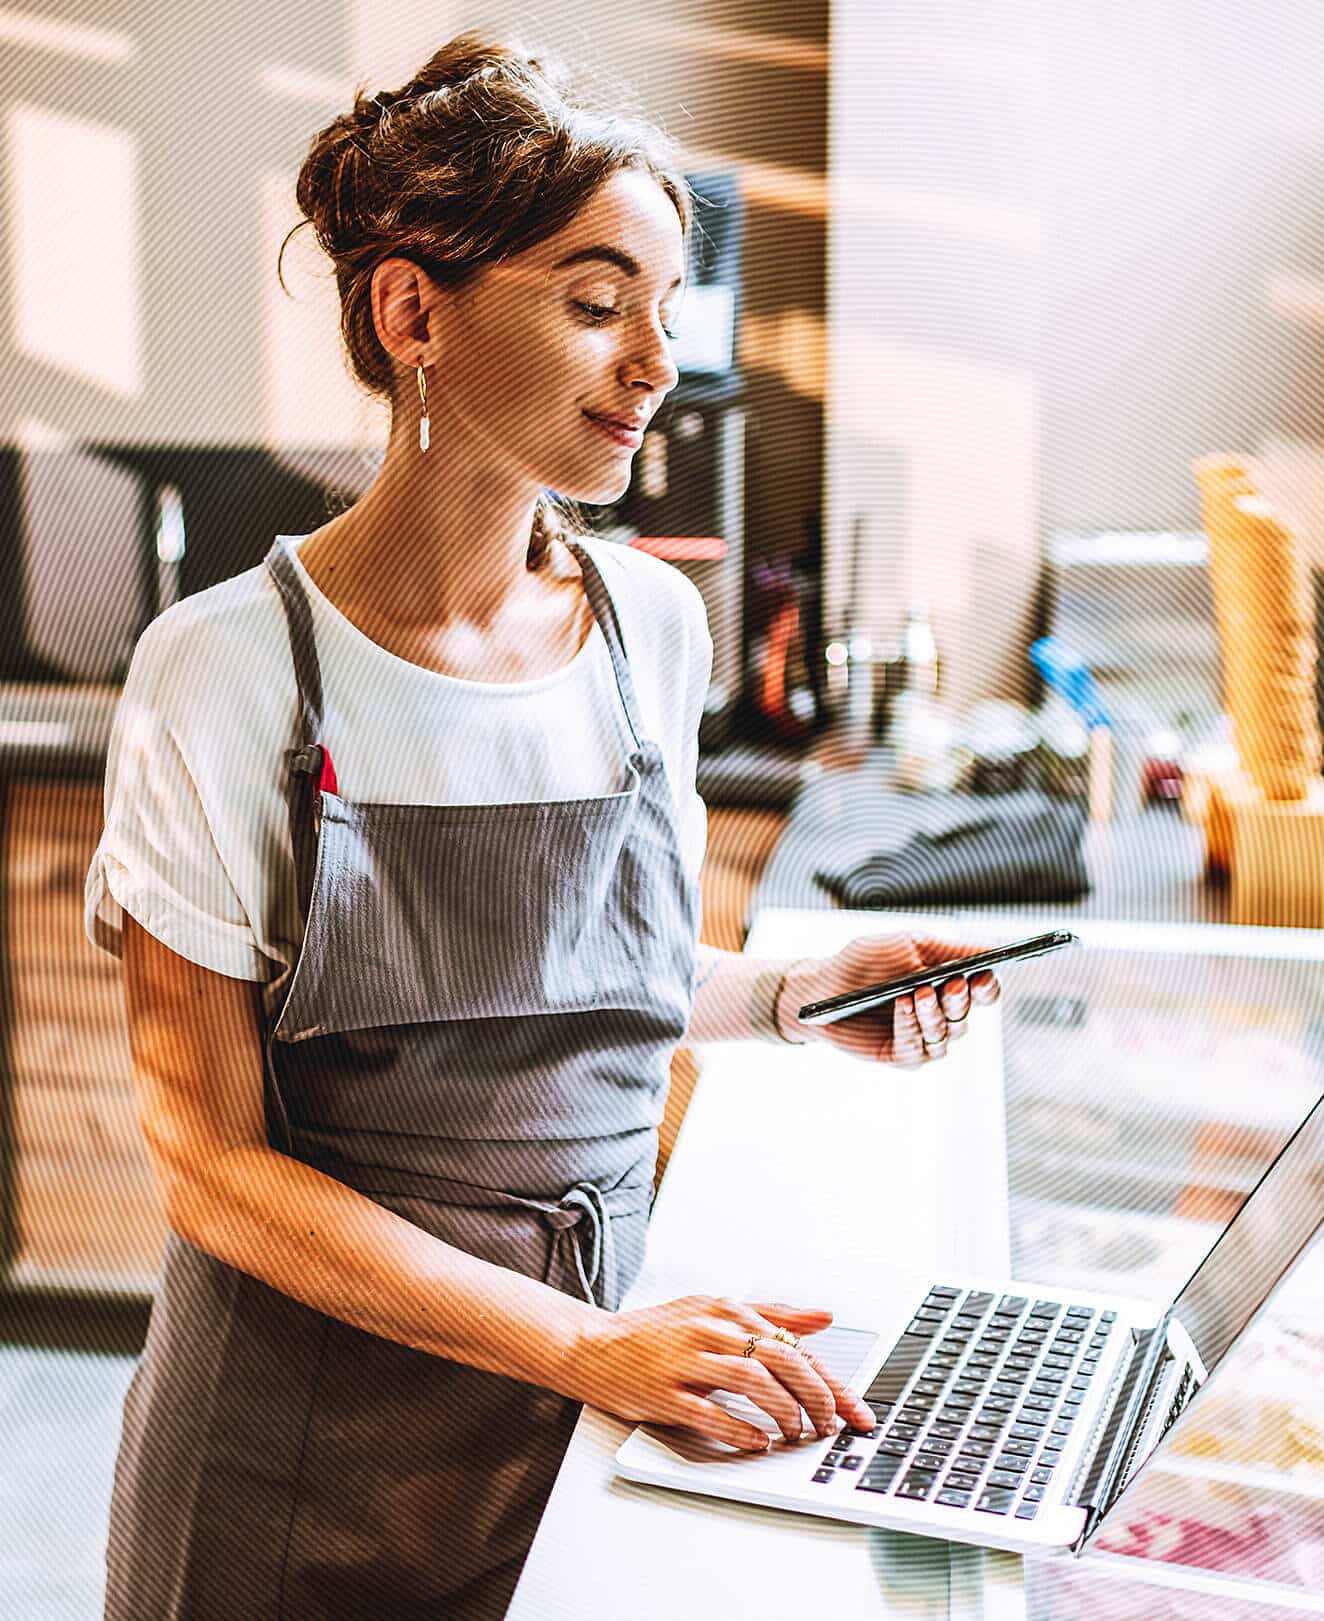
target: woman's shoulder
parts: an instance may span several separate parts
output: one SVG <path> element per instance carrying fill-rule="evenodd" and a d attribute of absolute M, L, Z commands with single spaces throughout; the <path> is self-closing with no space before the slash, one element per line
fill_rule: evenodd
<path fill-rule="evenodd" d="M 701 625 L 705 634 L 708 629 L 706 604 L 701 592 L 692 579 L 669 561 L 644 549 L 600 536 L 582 538 L 584 548 L 599 566 L 615 600 L 622 598 L 630 616 L 660 625 L 667 630 L 682 628 L 692 633 Z"/>
<path fill-rule="evenodd" d="M 146 626 L 135 646 L 123 688 L 125 709 L 150 712 L 158 723 L 179 736 L 189 730 L 278 727 L 289 706 L 273 700 L 295 687 L 288 632 L 279 595 L 265 568 L 260 565 L 171 603 Z"/>
<path fill-rule="evenodd" d="M 175 601 L 150 621 L 140 636 L 134 652 L 134 662 L 160 664 L 178 656 L 196 664 L 199 659 L 222 657 L 228 665 L 247 656 L 279 645 L 278 637 L 285 637 L 284 616 L 276 589 L 264 565 L 259 565 Z"/>

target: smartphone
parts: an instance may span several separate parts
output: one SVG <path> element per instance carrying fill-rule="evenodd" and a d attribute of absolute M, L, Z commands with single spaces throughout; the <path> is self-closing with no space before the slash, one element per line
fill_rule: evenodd
<path fill-rule="evenodd" d="M 831 1023 L 879 1007 L 926 984 L 936 986 L 955 977 L 963 977 L 1010 962 L 1041 955 L 1079 943 L 1079 937 L 1067 931 L 1058 930 L 926 967 L 897 978 L 803 1005 L 797 1015 L 802 1022 L 819 1025 Z"/>

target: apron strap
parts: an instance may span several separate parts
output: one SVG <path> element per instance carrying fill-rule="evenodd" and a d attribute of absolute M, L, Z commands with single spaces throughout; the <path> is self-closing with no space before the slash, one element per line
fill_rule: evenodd
<path fill-rule="evenodd" d="M 316 865 L 318 816 L 322 791 L 337 792 L 335 773 L 329 754 L 320 740 L 323 716 L 322 682 L 310 606 L 287 547 L 287 538 L 278 535 L 264 561 L 278 589 L 286 618 L 298 693 L 298 745 L 286 753 L 287 770 L 286 793 L 296 873 L 296 885 L 301 923 L 306 926 Z"/>
<path fill-rule="evenodd" d="M 655 1191 L 652 1181 L 615 1186 L 606 1190 L 587 1180 L 574 1183 L 555 1201 L 529 1198 L 502 1190 L 403 1168 L 356 1164 L 301 1153 L 297 1156 L 315 1168 L 369 1196 L 390 1194 L 429 1199 L 443 1204 L 486 1207 L 521 1207 L 538 1214 L 555 1235 L 543 1281 L 549 1283 L 558 1250 L 569 1244 L 584 1300 L 614 1310 L 618 1283 L 617 1261 L 612 1233 L 613 1217 L 650 1212 Z M 585 1266 L 584 1247 L 574 1233 L 579 1227 L 587 1227 L 589 1258 Z"/>
<path fill-rule="evenodd" d="M 608 646 L 618 687 L 631 732 L 639 749 L 644 750 L 642 718 L 614 602 L 599 569 L 584 547 L 576 540 L 568 540 L 568 545 L 580 562 L 587 596 Z"/>
<path fill-rule="evenodd" d="M 287 537 L 278 535 L 265 560 L 279 592 L 286 617 L 299 696 L 300 743 L 308 746 L 320 738 L 323 719 L 323 697 L 320 665 L 317 654 L 310 606 L 287 548 Z"/>

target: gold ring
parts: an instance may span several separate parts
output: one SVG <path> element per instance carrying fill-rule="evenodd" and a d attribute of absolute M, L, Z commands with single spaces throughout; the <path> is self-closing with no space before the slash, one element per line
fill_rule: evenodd
<path fill-rule="evenodd" d="M 772 1337 L 795 1348 L 799 1348 L 800 1342 L 799 1337 L 781 1327 L 777 1327 Z"/>
<path fill-rule="evenodd" d="M 752 1334 L 748 1338 L 745 1348 L 741 1355 L 748 1357 L 752 1355 L 756 1345 L 764 1336 L 757 1334 Z"/>
<path fill-rule="evenodd" d="M 923 1040 L 923 1044 L 926 1050 L 930 1052 L 938 1051 L 947 1045 L 948 1038 L 944 1037 L 934 1041 L 930 1041 L 926 1036 Z"/>

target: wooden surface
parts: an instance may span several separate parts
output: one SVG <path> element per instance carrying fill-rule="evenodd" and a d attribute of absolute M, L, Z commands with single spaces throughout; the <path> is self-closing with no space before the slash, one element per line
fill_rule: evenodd
<path fill-rule="evenodd" d="M 19 1163 L 17 1210 L 20 1244 L 13 1275 L 15 1282 L 126 1289 L 144 1288 L 154 1275 L 166 1228 L 139 1134 L 130 1053 L 118 963 L 92 946 L 83 932 L 83 883 L 103 825 L 101 783 L 50 781 L 11 784 L 6 847 L 9 905 L 6 941 L 13 999 L 9 1049 Z"/>
<path fill-rule="evenodd" d="M 87 941 L 82 922 L 84 880 L 102 828 L 101 783 L 49 781 L 12 784 L 6 850 L 10 904 L 6 942 L 15 1005 L 10 1045 L 19 1169 L 17 1210 L 21 1243 L 13 1273 L 15 1283 L 149 1291 L 166 1229 L 139 1132 L 119 965 Z M 742 949 L 745 906 L 787 818 L 781 812 L 712 809 L 709 814 L 709 846 L 702 876 L 704 941 L 731 950 Z M 672 1063 L 672 1087 L 660 1136 L 657 1180 L 661 1179 L 699 1071 L 692 1049 L 679 1048 Z"/>
<path fill-rule="evenodd" d="M 756 809 L 710 807 L 707 851 L 701 873 L 702 907 L 701 941 L 726 950 L 741 951 L 745 936 L 744 920 L 748 901 L 788 820 L 785 812 Z M 671 1066 L 671 1083 L 664 1118 L 660 1127 L 655 1187 L 659 1187 L 700 1071 L 694 1049 L 678 1047 Z"/>

